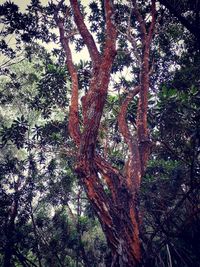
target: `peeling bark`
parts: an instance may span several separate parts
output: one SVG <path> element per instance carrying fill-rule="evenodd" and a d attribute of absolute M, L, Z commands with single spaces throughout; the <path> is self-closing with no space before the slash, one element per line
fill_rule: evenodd
<path fill-rule="evenodd" d="M 60 40 L 66 56 L 66 64 L 71 77 L 72 87 L 72 92 L 69 119 L 69 128 L 70 134 L 77 146 L 78 151 L 77 156 L 76 171 L 80 180 L 84 187 L 88 197 L 95 210 L 104 231 L 107 241 L 112 253 L 112 266 L 129 267 L 139 266 L 141 259 L 141 247 L 139 233 L 140 224 L 139 220 L 138 203 L 138 193 L 140 186 L 141 178 L 145 171 L 149 153 L 149 145 L 150 143 L 147 124 L 148 90 L 149 90 L 149 56 L 151 43 L 155 26 L 155 1 L 152 0 L 152 7 L 151 11 L 152 21 L 148 30 L 138 9 L 136 1 L 132 1 L 134 14 L 139 24 L 142 38 L 143 48 L 143 52 L 141 60 L 140 80 L 135 89 L 129 92 L 121 106 L 118 118 L 119 129 L 128 147 L 128 159 L 125 165 L 125 174 L 122 174 L 118 169 L 113 167 L 109 162 L 96 153 L 96 148 L 97 138 L 101 119 L 107 96 L 111 70 L 116 53 L 116 48 L 117 30 L 113 20 L 114 10 L 112 0 L 104 0 L 106 23 L 106 31 L 104 48 L 102 54 L 98 50 L 96 44 L 86 25 L 77 0 L 70 0 L 76 26 L 88 49 L 92 62 L 92 75 L 88 92 L 82 98 L 83 127 L 81 132 L 80 130 L 78 112 L 78 84 L 77 71 L 73 63 L 70 49 L 68 41 L 70 39 L 65 35 L 63 19 L 58 18 L 57 14 L 54 15 L 60 32 Z M 137 93 L 139 96 L 139 102 L 137 112 L 136 132 L 131 135 L 126 119 L 127 110 L 131 101 Z M 107 194 L 104 188 L 105 183 L 111 194 Z"/>

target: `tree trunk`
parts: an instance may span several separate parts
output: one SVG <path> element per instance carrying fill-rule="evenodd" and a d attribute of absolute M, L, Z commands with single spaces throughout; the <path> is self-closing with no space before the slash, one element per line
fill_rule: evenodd
<path fill-rule="evenodd" d="M 108 241 L 108 244 L 111 249 L 112 253 L 112 266 L 120 267 L 139 266 L 141 258 L 141 252 L 139 234 L 139 224 L 138 215 L 136 209 L 136 205 L 131 203 L 133 201 L 128 201 L 128 198 L 130 198 L 129 193 L 122 192 L 123 198 L 128 202 L 124 204 L 122 209 L 117 209 L 115 214 L 112 214 L 113 224 L 112 229 L 104 228 L 104 232 Z M 127 210 L 123 208 L 127 206 Z M 109 232 L 112 230 L 112 233 Z"/>
<path fill-rule="evenodd" d="M 114 174 L 109 173 L 109 167 L 97 157 L 96 164 L 89 162 L 82 164 L 82 168 L 76 169 L 85 188 L 88 197 L 97 214 L 112 254 L 112 266 L 134 266 L 138 266 L 141 259 L 141 254 L 139 232 L 139 223 L 137 194 L 130 191 L 126 182 L 121 181 L 122 177 L 120 177 L 113 173 Z M 114 198 L 112 199 L 106 194 L 98 177 L 98 169 L 102 168 L 104 163 L 104 170 L 109 176 L 113 176 L 113 191 L 111 192 Z"/>
<path fill-rule="evenodd" d="M 6 267 L 12 267 L 12 262 L 11 262 L 14 251 L 14 241 L 13 237 L 15 233 L 15 221 L 18 211 L 18 201 L 19 203 L 18 194 L 18 185 L 15 185 L 16 192 L 15 193 L 13 202 L 11 206 L 9 217 L 6 227 L 5 231 L 6 239 L 6 245 L 4 251 L 4 255 L 3 266 Z"/>

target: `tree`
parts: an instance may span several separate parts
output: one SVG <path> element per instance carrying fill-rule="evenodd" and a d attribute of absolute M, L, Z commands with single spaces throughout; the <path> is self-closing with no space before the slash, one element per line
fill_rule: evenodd
<path fill-rule="evenodd" d="M 189 84 L 182 79 L 184 71 L 176 71 L 177 65 L 184 66 L 184 60 L 175 49 L 179 40 L 187 39 L 176 22 L 160 24 L 156 31 L 156 1 L 130 1 L 123 3 L 108 1 L 94 1 L 89 5 L 90 11 L 80 2 L 73 0 L 66 6 L 63 0 L 57 5 L 52 2 L 46 7 L 42 7 L 39 1 L 32 1 L 26 14 L 19 13 L 16 6 L 8 3 L 4 5 L 5 13 L 3 21 L 7 27 L 8 34 L 15 32 L 18 40 L 18 46 L 22 40 L 27 46 L 34 39 L 46 42 L 59 40 L 50 30 L 58 27 L 62 49 L 54 49 L 53 54 L 58 57 L 56 64 L 47 56 L 45 73 L 38 82 L 37 94 L 31 99 L 27 100 L 29 106 L 39 111 L 46 121 L 44 125 L 36 125 L 34 131 L 40 147 L 37 151 L 46 146 L 52 150 L 60 148 L 64 152 L 67 167 L 74 165 L 74 169 L 77 174 L 79 187 L 83 187 L 100 222 L 111 251 L 110 266 L 130 266 L 149 265 L 158 266 L 162 264 L 162 260 L 156 262 L 155 252 L 163 253 L 163 246 L 167 247 L 167 258 L 171 264 L 172 243 L 186 248 L 183 235 L 185 225 L 199 224 L 195 213 L 188 213 L 188 201 L 197 199 L 196 180 L 192 186 L 188 181 L 188 175 L 183 175 L 180 168 L 188 172 L 189 166 L 181 161 L 189 155 L 193 158 L 192 178 L 197 177 L 198 147 L 198 133 L 193 146 L 196 152 L 192 157 L 192 150 L 187 154 L 184 149 L 188 150 L 188 128 L 196 127 L 195 122 L 185 119 L 183 109 L 187 106 L 187 115 L 191 110 L 196 117 L 197 109 L 196 104 L 188 108 L 189 99 L 196 99 L 196 89 L 188 91 L 189 97 L 184 103 L 185 95 L 176 91 L 181 89 L 180 83 Z M 53 246 L 59 250 L 66 244 L 66 252 L 70 259 L 66 264 L 73 264 L 74 254 L 69 252 L 71 248 L 76 249 L 76 264 L 83 263 L 82 222 L 79 208 L 77 208 L 77 239 L 74 246 L 57 238 L 57 230 L 49 243 L 36 240 L 40 247 L 49 248 L 49 252 L 37 251 L 42 254 L 43 262 L 47 263 Z M 59 177 L 62 178 L 61 167 L 57 169 L 57 160 L 48 156 L 45 165 L 47 172 L 43 177 L 51 182 L 49 189 L 52 203 L 56 206 L 58 196 L 65 201 L 65 190 L 60 190 L 62 182 L 54 172 L 58 169 Z M 26 130 L 19 139 L 16 129 L 24 125 L 24 118 L 14 122 L 11 128 L 5 129 L 4 143 L 9 137 L 19 150 L 25 143 Z M 91 60 L 76 65 L 72 59 L 74 53 L 81 50 L 86 45 Z M 55 220 L 64 223 L 58 211 L 54 217 L 58 218 L 43 227 L 40 223 L 34 228 L 45 235 L 45 226 L 49 229 L 56 228 Z M 56 105 L 64 111 L 67 117 L 62 121 L 54 121 L 51 116 Z M 68 74 L 71 80 L 71 89 L 65 94 L 65 79 Z M 150 162 L 149 157 L 152 148 L 151 137 L 162 144 L 153 146 L 153 152 Z M 170 241 L 175 235 L 182 239 L 184 245 Z M 13 54 L 3 42 L 2 47 L 8 56 Z M 128 80 L 123 74 L 125 67 L 129 70 L 131 78 Z M 173 79 L 179 84 L 174 89 L 169 86 Z M 184 193 L 181 186 L 190 186 L 189 193 Z M 38 216 L 38 221 L 47 221 L 48 216 Z M 66 263 L 63 253 L 59 252 L 58 257 L 64 260 L 60 264 Z M 139 194 L 141 198 L 141 207 L 145 213 L 139 209 Z M 69 95 L 70 101 L 69 115 L 67 107 Z M 169 122 L 176 120 L 176 127 Z M 152 77 L 154 66 L 157 73 Z M 39 159 L 45 155 L 37 153 Z M 140 193 L 142 177 L 144 182 Z M 174 137 L 180 136 L 179 143 Z M 163 10 L 158 5 L 158 13 Z M 55 256 L 50 264 L 55 264 Z M 181 111 L 177 114 L 176 105 Z M 27 57 L 31 60 L 30 50 Z M 182 223 L 186 219 L 190 224 Z M 191 81 L 192 86 L 198 81 Z M 154 39 L 156 32 L 160 34 Z M 64 64 L 64 56 L 66 60 L 66 68 Z M 173 249 L 174 255 L 179 254 Z M 173 63 L 173 69 L 168 67 Z M 149 102 L 151 109 L 147 110 Z M 183 261 L 179 258 L 178 263 Z M 67 204 L 61 201 L 62 205 Z M 185 45 L 185 50 L 189 50 Z M 109 93 L 113 90 L 114 94 Z"/>
<path fill-rule="evenodd" d="M 78 148 L 76 171 L 97 214 L 112 252 L 112 266 L 137 266 L 141 261 L 141 247 L 139 233 L 140 228 L 138 207 L 138 192 L 140 187 L 141 179 L 144 174 L 148 160 L 150 145 L 150 140 L 147 123 L 148 92 L 150 84 L 150 49 L 155 27 L 155 0 L 151 4 L 151 24 L 147 25 L 140 12 L 136 1 L 132 1 L 132 11 L 139 25 L 142 48 L 140 68 L 140 79 L 134 89 L 130 90 L 122 104 L 118 118 L 119 129 L 128 147 L 128 157 L 123 175 L 121 171 L 114 167 L 97 152 L 97 142 L 100 123 L 108 92 L 108 88 L 112 67 L 116 53 L 117 29 L 114 20 L 114 7 L 112 1 L 104 1 L 105 25 L 104 45 L 101 53 L 99 52 L 96 44 L 84 21 L 78 1 L 70 1 L 71 6 L 76 26 L 88 49 L 92 63 L 91 77 L 89 87 L 87 92 L 82 98 L 82 111 L 83 115 L 82 132 L 80 129 L 80 125 L 78 113 L 79 108 L 78 99 L 78 78 L 77 71 L 73 63 L 69 43 L 70 34 L 66 35 L 64 22 L 66 17 L 61 18 L 59 15 L 59 9 L 63 1 L 61 1 L 55 12 L 55 18 L 60 34 L 60 40 L 64 49 L 66 58 L 66 63 L 71 77 L 72 85 L 72 90 L 71 103 L 69 115 L 69 131 L 71 136 Z M 137 112 L 136 130 L 133 136 L 130 132 L 126 119 L 127 108 L 133 97 L 139 93 L 139 98 Z M 107 187 L 109 194 L 105 191 L 103 184 Z M 66 13 L 69 14 L 69 8 Z"/>

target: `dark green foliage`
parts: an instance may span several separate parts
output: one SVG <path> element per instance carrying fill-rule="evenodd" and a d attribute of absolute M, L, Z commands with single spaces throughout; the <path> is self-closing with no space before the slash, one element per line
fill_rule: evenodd
<path fill-rule="evenodd" d="M 31 107 L 37 110 L 42 110 L 42 114 L 45 118 L 49 118 L 51 114 L 52 109 L 56 107 L 56 106 L 65 108 L 68 104 L 68 100 L 66 92 L 66 83 L 65 81 L 66 77 L 66 73 L 64 69 L 60 69 L 56 68 L 56 66 L 48 64 L 46 73 L 42 76 L 42 77 L 38 84 L 38 92 L 31 104 Z"/>
<path fill-rule="evenodd" d="M 93 32 L 96 36 L 97 39 L 101 46 L 100 49 L 101 49 L 104 42 L 105 36 L 105 17 L 104 6 L 103 1 L 100 1 L 100 3 L 96 1 L 92 1 L 89 6 L 91 10 L 91 13 L 89 17 L 90 27 L 91 32 Z"/>
<path fill-rule="evenodd" d="M 199 256 L 200 248 L 195 236 L 199 234 L 199 225 L 200 221 L 199 212 L 199 149 L 200 145 L 199 140 L 199 111 L 200 113 L 199 91 L 196 86 L 198 82 L 198 76 L 194 74 L 190 75 L 191 68 L 195 70 L 198 65 L 198 59 L 192 68 L 189 62 L 181 68 L 175 72 L 174 78 L 168 83 L 160 87 L 158 98 L 149 113 L 149 122 L 152 128 L 154 144 L 151 158 L 143 183 L 141 199 L 141 203 L 144 208 L 144 225 L 148 226 L 144 229 L 144 235 L 149 241 L 143 241 L 148 244 L 146 250 L 152 259 L 160 251 L 159 257 L 150 260 L 154 266 L 160 266 L 163 262 L 167 263 L 169 260 L 169 252 L 173 266 L 199 266 Z M 188 79 L 184 77 L 184 74 L 188 75 Z M 185 54 L 181 60 L 184 60 Z"/>
<path fill-rule="evenodd" d="M 81 60 L 79 64 L 77 65 L 78 73 L 79 84 L 79 88 L 85 91 L 86 93 L 89 87 L 89 84 L 91 76 L 91 63 L 87 61 L 85 62 Z"/>
<path fill-rule="evenodd" d="M 7 143 L 8 141 L 12 141 L 17 147 L 19 149 L 24 147 L 25 143 L 25 136 L 28 130 L 28 121 L 26 120 L 25 119 L 23 115 L 22 116 L 15 119 L 12 124 L 11 127 L 7 128 L 8 127 L 3 127 L 2 132 L 2 143 L 3 145 Z"/>

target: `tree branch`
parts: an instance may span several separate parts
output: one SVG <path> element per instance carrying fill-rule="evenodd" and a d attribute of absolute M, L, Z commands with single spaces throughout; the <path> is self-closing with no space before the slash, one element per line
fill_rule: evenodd
<path fill-rule="evenodd" d="M 137 136 L 133 137 L 131 134 L 126 121 L 126 116 L 128 107 L 134 96 L 138 94 L 140 90 L 140 86 L 136 86 L 135 89 L 129 92 L 121 106 L 120 111 L 118 116 L 118 120 L 119 130 L 124 138 L 125 141 L 128 146 L 129 153 L 128 154 L 128 160 L 126 164 L 125 168 L 127 179 L 127 184 L 129 189 L 131 193 L 136 193 L 140 185 L 141 179 L 141 166 L 139 150 Z"/>
<path fill-rule="evenodd" d="M 116 26 L 115 28 L 114 19 L 114 15 L 113 4 L 112 0 L 105 0 L 104 3 L 105 7 L 106 23 L 106 39 L 103 56 L 104 59 L 102 60 L 110 61 L 112 57 L 114 57 L 116 53 L 115 42 L 117 35 Z"/>
<path fill-rule="evenodd" d="M 88 92 L 82 99 L 82 103 L 84 119 L 84 128 L 81 140 L 82 142 L 80 153 L 81 158 L 85 154 L 86 158 L 90 160 L 94 159 L 94 154 L 97 136 L 100 122 L 102 114 L 106 99 L 110 78 L 110 74 L 116 51 L 115 49 L 116 43 L 117 34 L 115 26 L 112 20 L 114 13 L 112 6 L 112 0 L 105 1 L 106 23 L 106 37 L 104 49 L 103 54 L 103 60 L 94 63 L 97 64 L 96 69 L 90 81 L 90 86 Z"/>
<path fill-rule="evenodd" d="M 134 90 L 129 91 L 129 92 L 125 99 L 121 105 L 121 106 L 118 117 L 119 130 L 124 138 L 126 143 L 128 144 L 129 143 L 131 138 L 132 138 L 126 121 L 126 117 L 128 106 L 133 99 L 133 97 L 137 95 L 139 93 L 140 87 L 141 86 L 137 86 Z"/>
<path fill-rule="evenodd" d="M 64 23 L 62 19 L 57 17 L 57 13 L 56 12 L 55 17 L 55 18 L 57 25 L 59 29 L 60 37 L 60 41 L 64 49 L 65 54 L 66 58 L 66 64 L 69 71 L 72 83 L 72 88 L 71 103 L 69 113 L 69 131 L 72 138 L 75 142 L 78 146 L 79 145 L 81 136 L 79 123 L 78 110 L 78 78 L 77 71 L 73 63 L 71 50 L 69 46 L 69 37 L 66 37 L 65 34 Z"/>
<path fill-rule="evenodd" d="M 99 52 L 97 48 L 94 40 L 86 25 L 85 24 L 83 16 L 81 13 L 78 2 L 77 0 L 70 0 L 70 3 L 72 7 L 74 15 L 74 19 L 80 33 L 87 47 L 92 61 L 94 65 L 94 66 L 98 65 L 101 59 L 100 56 Z"/>
<path fill-rule="evenodd" d="M 137 7 L 136 0 L 133 1 L 134 9 L 134 13 L 139 23 L 142 36 L 141 37 L 141 41 L 143 46 L 140 75 L 140 83 L 141 85 L 139 95 L 139 99 L 137 111 L 137 120 L 136 124 L 137 128 L 137 135 L 139 144 L 141 164 L 142 176 L 145 170 L 150 150 L 150 141 L 147 123 L 148 98 L 148 94 L 150 83 L 149 78 L 150 80 L 150 73 L 149 69 L 150 49 L 152 39 L 155 28 L 156 18 L 156 13 L 155 0 L 152 0 L 151 9 L 151 14 L 152 18 L 148 33 L 147 34 L 145 22 L 142 17 Z"/>
<path fill-rule="evenodd" d="M 155 29 L 156 17 L 156 1 L 154 0 L 152 0 L 151 11 L 151 16 L 152 18 L 150 26 L 148 33 L 147 41 L 148 45 L 150 45 L 152 40 Z"/>

